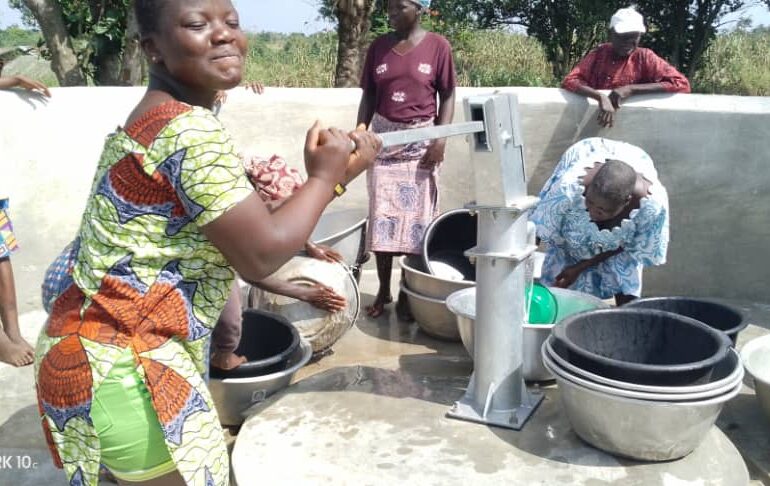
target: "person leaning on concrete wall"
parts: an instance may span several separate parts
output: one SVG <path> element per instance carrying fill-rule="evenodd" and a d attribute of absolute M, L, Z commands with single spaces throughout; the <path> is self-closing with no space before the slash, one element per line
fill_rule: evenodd
<path fill-rule="evenodd" d="M 646 30 L 643 17 L 634 9 L 630 7 L 617 10 L 610 20 L 609 35 L 610 42 L 600 45 L 583 58 L 563 80 L 561 88 L 598 100 L 600 112 L 597 118 L 600 125 L 607 127 L 613 126 L 614 117 L 623 100 L 633 95 L 658 92 L 681 93 L 690 93 L 690 84 L 686 77 L 650 49 L 639 47 L 641 36 Z M 609 95 L 597 90 L 610 90 Z"/>
<path fill-rule="evenodd" d="M 375 133 L 451 123 L 454 111 L 456 77 L 450 44 L 443 36 L 423 30 L 420 17 L 429 10 L 430 0 L 388 0 L 388 16 L 393 31 L 376 39 L 368 50 L 361 80 L 363 91 L 357 121 L 370 126 Z M 374 166 L 366 172 L 369 198 L 369 220 L 366 243 L 367 250 L 375 253 L 379 286 L 375 301 L 365 310 L 371 318 L 383 314 L 385 305 L 392 301 L 390 286 L 393 257 L 400 254 L 419 254 L 425 230 L 437 213 L 439 165 L 444 161 L 445 139 L 387 148 L 380 153 Z M 402 320 L 412 319 L 405 298 L 401 293 L 395 310 Z"/>
<path fill-rule="evenodd" d="M 32 92 L 46 97 L 50 97 L 51 93 L 46 85 L 36 80 L 31 79 L 21 75 L 15 75 L 6 77 L 2 77 L 2 72 L 5 63 L 3 59 L 0 59 L 0 89 L 8 89 L 18 87 L 25 89 Z"/>

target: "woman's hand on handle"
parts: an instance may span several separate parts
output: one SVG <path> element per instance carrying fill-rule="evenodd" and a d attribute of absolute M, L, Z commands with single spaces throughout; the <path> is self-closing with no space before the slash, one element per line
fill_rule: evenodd
<path fill-rule="evenodd" d="M 367 130 L 364 123 L 358 125 L 356 129 L 348 134 L 355 145 L 355 150 L 350 154 L 347 168 L 345 174 L 345 183 L 354 179 L 361 173 L 372 166 L 382 147 L 382 141 L 380 137 L 374 133 Z"/>
<path fill-rule="evenodd" d="M 324 181 L 333 187 L 337 184 L 344 182 L 350 154 L 350 137 L 344 132 L 335 128 L 323 129 L 317 120 L 312 127 L 308 130 L 304 149 L 306 169 L 309 178 L 316 178 Z"/>

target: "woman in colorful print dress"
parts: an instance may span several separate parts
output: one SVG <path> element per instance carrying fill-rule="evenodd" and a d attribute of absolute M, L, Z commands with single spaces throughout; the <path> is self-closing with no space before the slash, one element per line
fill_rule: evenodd
<path fill-rule="evenodd" d="M 38 401 L 44 430 L 56 463 L 65 470 L 70 485 L 97 485 L 100 464 L 104 464 L 122 482 L 165 485 L 228 485 L 228 457 L 222 431 L 203 377 L 211 331 L 224 305 L 236 272 L 256 281 L 270 274 L 301 249 L 325 206 L 333 199 L 336 185 L 346 183 L 369 166 L 380 146 L 375 136 L 362 131 L 350 134 L 334 129 L 321 129 L 318 122 L 309 130 L 305 147 L 308 181 L 281 207 L 271 214 L 248 181 L 232 141 L 210 109 L 218 91 L 236 86 L 241 80 L 247 38 L 239 28 L 238 15 L 229 0 L 135 0 L 144 51 L 151 62 L 149 88 L 124 125 L 106 139 L 74 248 L 75 256 L 70 285 L 53 301 L 51 314 L 38 342 L 35 359 Z M 350 139 L 355 140 L 357 151 L 350 156 Z"/>
<path fill-rule="evenodd" d="M 665 264 L 669 237 L 668 192 L 660 182 L 651 157 L 640 148 L 626 143 L 602 138 L 588 138 L 576 143 L 566 151 L 540 193 L 540 202 L 529 218 L 537 225 L 537 236 L 545 244 L 546 252 L 541 278 L 543 284 L 578 290 L 606 299 L 614 296 L 618 306 L 640 296 L 642 288 L 642 267 Z"/>
<path fill-rule="evenodd" d="M 377 133 L 451 123 L 454 113 L 456 78 L 451 48 L 446 38 L 422 29 L 420 18 L 430 5 L 428 0 L 388 0 L 389 19 L 393 32 L 377 38 L 368 50 L 361 83 L 363 93 L 359 108 L 358 123 L 364 123 Z M 366 309 L 369 316 L 376 317 L 383 313 L 384 306 L 392 301 L 390 283 L 393 257 L 404 253 L 419 254 L 425 230 L 437 213 L 439 164 L 444 160 L 445 139 L 388 148 L 380 153 L 374 167 L 366 173 L 370 204 L 366 248 L 375 253 L 379 283 L 379 289 L 374 303 Z M 409 319 L 404 296 L 400 294 L 397 310 L 402 319 Z"/>

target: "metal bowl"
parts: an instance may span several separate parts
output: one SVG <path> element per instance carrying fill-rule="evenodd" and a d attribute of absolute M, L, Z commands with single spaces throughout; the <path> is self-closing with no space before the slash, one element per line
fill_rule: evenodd
<path fill-rule="evenodd" d="M 436 299 L 424 296 L 408 288 L 403 281 L 400 281 L 400 290 L 406 294 L 413 316 L 420 329 L 431 336 L 446 340 L 456 341 L 460 341 L 460 335 L 454 314 L 446 307 L 445 300 L 441 299 Z"/>
<path fill-rule="evenodd" d="M 547 341 L 543 344 L 542 355 L 544 364 L 557 375 L 585 388 L 610 395 L 641 400 L 652 401 L 674 402 L 703 400 L 722 395 L 733 389 L 742 382 L 744 374 L 742 366 L 736 362 L 736 367 L 739 371 L 732 381 L 714 389 L 696 392 L 682 393 L 650 392 L 634 391 L 602 384 L 583 378 L 579 374 L 573 373 L 557 364 L 549 350 Z"/>
<path fill-rule="evenodd" d="M 346 209 L 322 214 L 309 239 L 317 244 L 322 244 L 331 247 L 341 254 L 345 263 L 349 266 L 353 266 L 359 263 L 363 255 L 363 244 L 368 214 L 365 209 Z"/>
<path fill-rule="evenodd" d="M 306 257 L 299 256 L 293 258 L 274 273 L 272 277 L 296 284 L 308 286 L 320 283 L 332 288 L 346 299 L 347 303 L 344 309 L 336 312 L 330 312 L 316 308 L 312 304 L 269 292 L 253 287 L 249 297 L 249 305 L 283 316 L 296 327 L 300 335 L 311 343 L 314 353 L 320 353 L 326 350 L 339 340 L 354 324 L 360 312 L 361 303 L 360 292 L 356 279 L 346 264 L 339 262 L 328 262 Z"/>
<path fill-rule="evenodd" d="M 668 461 L 686 456 L 699 445 L 715 422 L 725 403 L 737 395 L 742 387 L 741 383 L 725 394 L 705 400 L 674 402 L 638 400 L 616 396 L 588 389 L 555 373 L 563 407 L 571 424 L 577 435 L 590 444 L 609 453 L 638 460 L 653 461 Z"/>
<path fill-rule="evenodd" d="M 582 369 L 570 363 L 560 355 L 552 340 L 548 339 L 544 344 L 544 349 L 557 366 L 565 371 L 598 384 L 602 384 L 619 389 L 651 393 L 672 394 L 686 394 L 707 392 L 727 387 L 731 388 L 739 381 L 743 379 L 744 373 L 740 364 L 740 358 L 735 350 L 731 349 L 726 358 L 716 365 L 710 381 L 706 384 L 686 386 L 659 386 L 645 385 L 609 379 Z"/>
<path fill-rule="evenodd" d="M 208 386 L 215 404 L 220 421 L 224 425 L 240 425 L 246 418 L 243 413 L 250 407 L 289 385 L 296 371 L 308 363 L 312 355 L 312 347 L 307 340 L 302 339 L 299 346 L 289 358 L 289 367 L 282 371 L 266 375 L 243 378 L 210 379 Z"/>
<path fill-rule="evenodd" d="M 399 263 L 404 272 L 404 277 L 406 285 L 409 289 L 423 296 L 436 299 L 444 300 L 451 294 L 459 290 L 470 288 L 475 286 L 475 282 L 466 280 L 451 280 L 432 275 L 425 272 L 421 257 L 414 255 L 405 255 L 400 258 Z"/>
<path fill-rule="evenodd" d="M 467 209 L 461 208 L 448 211 L 435 218 L 426 229 L 423 240 L 422 255 L 424 268 L 431 274 L 430 262 L 440 255 L 455 255 L 465 260 L 463 253 L 476 245 L 477 237 L 477 217 Z"/>
<path fill-rule="evenodd" d="M 553 324 L 532 324 L 524 323 L 522 335 L 523 345 L 523 364 L 522 373 L 525 380 L 530 381 L 543 381 L 552 380 L 553 376 L 543 365 L 541 355 L 541 348 L 546 339 L 550 336 Z M 461 340 L 468 353 L 473 357 L 474 347 L 473 329 L 475 321 L 476 309 L 476 289 L 475 287 L 454 292 L 446 300 L 446 306 L 455 316 Z M 594 308 L 607 308 L 606 304 L 599 299 L 587 294 L 566 289 L 554 288 L 549 288 L 558 302 L 560 310 L 556 317 L 557 321 L 575 313 Z"/>
<path fill-rule="evenodd" d="M 767 418 L 770 420 L 770 335 L 766 335 L 754 339 L 745 344 L 741 352 L 742 361 L 746 369 L 754 379 L 756 396 Z"/>

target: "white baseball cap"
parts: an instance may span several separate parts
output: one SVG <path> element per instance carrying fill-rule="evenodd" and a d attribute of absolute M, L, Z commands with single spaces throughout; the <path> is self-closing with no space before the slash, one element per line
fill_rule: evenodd
<path fill-rule="evenodd" d="M 646 32 L 643 16 L 636 11 L 633 7 L 619 9 L 611 18 L 610 23 L 610 27 L 616 34 L 623 34 L 633 32 L 638 32 L 642 33 Z"/>

